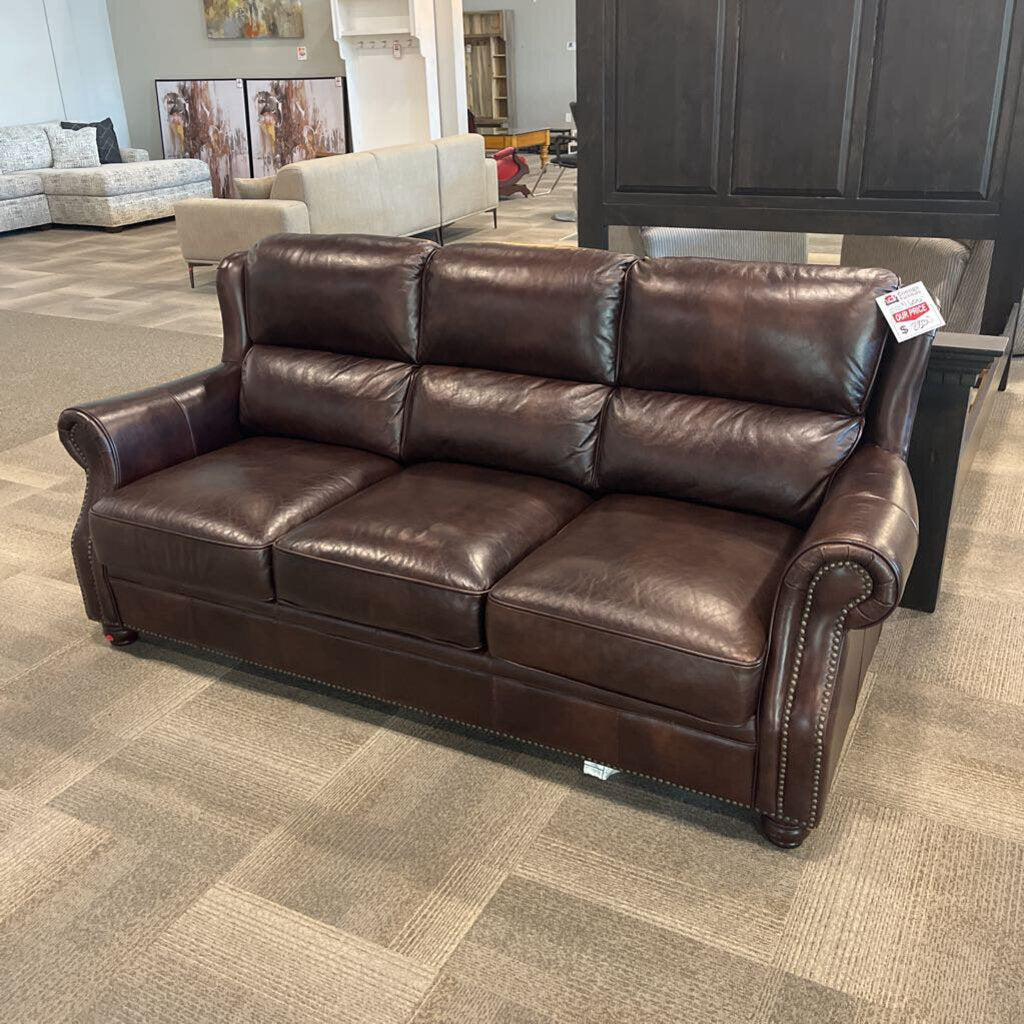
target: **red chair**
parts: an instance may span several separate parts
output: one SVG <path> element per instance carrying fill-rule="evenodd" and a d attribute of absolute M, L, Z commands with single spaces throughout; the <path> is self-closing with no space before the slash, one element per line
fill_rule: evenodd
<path fill-rule="evenodd" d="M 499 196 L 506 199 L 515 193 L 520 192 L 528 198 L 531 194 L 529 188 L 519 180 L 529 173 L 529 166 L 524 157 L 520 156 L 514 147 L 509 147 L 494 153 L 492 158 L 498 163 L 498 178 Z"/>

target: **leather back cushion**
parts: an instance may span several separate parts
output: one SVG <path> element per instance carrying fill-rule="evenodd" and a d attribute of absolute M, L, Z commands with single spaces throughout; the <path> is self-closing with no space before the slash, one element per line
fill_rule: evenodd
<path fill-rule="evenodd" d="M 589 382 L 613 383 L 615 374 L 617 338 L 625 273 L 634 258 L 595 250 L 473 244 L 446 247 L 433 257 L 425 276 L 421 361 Z"/>
<path fill-rule="evenodd" d="M 596 483 L 601 490 L 660 495 L 759 514 L 802 525 L 813 517 L 833 472 L 850 456 L 860 437 L 863 423 L 859 417 L 699 396 L 679 395 L 622 388 L 616 391 L 605 414 Z"/>
<path fill-rule="evenodd" d="M 540 475 L 580 486 L 590 486 L 594 475 L 599 417 L 612 389 L 604 385 L 577 383 L 482 370 L 427 365 L 418 371 L 406 425 L 404 457 L 410 461 L 451 460 Z"/>
<path fill-rule="evenodd" d="M 635 266 L 629 277 L 623 318 L 619 383 L 627 386 L 766 403 L 854 416 L 863 414 L 888 332 L 874 299 L 896 288 L 899 279 L 889 271 L 771 263 L 749 263 L 685 258 L 645 261 Z"/>
<path fill-rule="evenodd" d="M 419 328 L 423 267 L 437 248 L 432 242 L 409 238 L 388 238 L 365 235 L 326 236 L 306 235 L 276 235 L 263 240 L 249 250 L 246 274 L 246 316 L 250 338 L 254 344 L 328 351 L 380 359 L 415 360 Z"/>
<path fill-rule="evenodd" d="M 295 437 L 353 447 L 395 458 L 400 456 L 403 417 L 411 381 L 416 369 L 411 364 L 314 351 L 258 345 L 249 350 L 243 362 L 240 412 L 242 424 L 252 433 Z"/>

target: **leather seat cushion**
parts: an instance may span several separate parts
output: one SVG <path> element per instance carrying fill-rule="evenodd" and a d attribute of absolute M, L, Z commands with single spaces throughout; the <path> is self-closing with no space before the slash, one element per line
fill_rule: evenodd
<path fill-rule="evenodd" d="M 778 583 L 802 532 L 774 520 L 664 498 L 618 495 L 599 500 L 555 537 L 521 562 L 492 590 L 487 607 L 487 646 L 494 657 L 578 680 L 722 724 L 742 725 L 754 715 L 765 662 L 772 609 Z"/>
<path fill-rule="evenodd" d="M 286 438 L 253 437 L 181 463 L 131 483 L 97 502 L 90 511 L 90 526 L 96 555 L 112 576 L 134 580 L 163 582 L 171 589 L 237 596 L 259 601 L 274 600 L 270 546 L 280 535 L 370 484 L 398 471 L 398 464 L 381 456 L 349 448 Z"/>
<path fill-rule="evenodd" d="M 369 489 L 283 536 L 274 546 L 274 569 L 279 601 L 337 618 L 468 648 L 482 647 L 485 600 L 488 590 L 524 556 L 556 532 L 589 504 L 590 498 L 571 486 L 537 477 L 460 464 L 424 463 L 410 468 Z"/>

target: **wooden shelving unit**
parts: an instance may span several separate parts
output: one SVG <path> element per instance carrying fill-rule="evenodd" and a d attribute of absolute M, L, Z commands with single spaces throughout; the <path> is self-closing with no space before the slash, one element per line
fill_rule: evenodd
<path fill-rule="evenodd" d="M 463 12 L 466 51 L 467 100 L 479 126 L 507 128 L 513 123 L 512 56 L 512 11 L 485 11 L 481 12 Z"/>

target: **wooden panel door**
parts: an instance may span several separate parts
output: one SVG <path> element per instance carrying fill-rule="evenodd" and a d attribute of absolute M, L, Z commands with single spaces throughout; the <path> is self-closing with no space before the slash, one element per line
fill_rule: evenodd
<path fill-rule="evenodd" d="M 944 199 L 986 199 L 999 187 L 993 175 L 1000 143 L 1000 112 L 1006 80 L 1014 0 L 967 0 L 939 3 L 934 0 L 882 0 L 876 42 L 861 190 L 862 196 Z"/>
<path fill-rule="evenodd" d="M 711 193 L 715 191 L 726 0 L 634 0 L 616 5 L 613 44 L 617 88 L 615 123 L 615 178 L 618 191 L 651 191 Z"/>
<path fill-rule="evenodd" d="M 863 0 L 742 0 L 739 6 L 739 37 L 735 103 L 732 178 L 732 194 L 760 194 L 838 196 L 844 193 L 850 139 Z"/>

